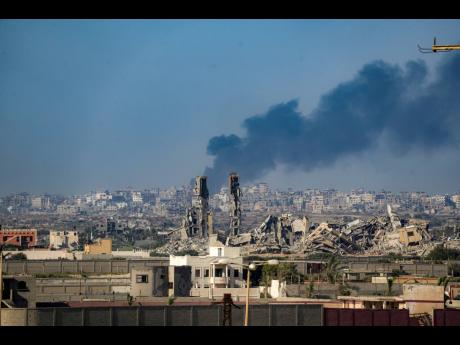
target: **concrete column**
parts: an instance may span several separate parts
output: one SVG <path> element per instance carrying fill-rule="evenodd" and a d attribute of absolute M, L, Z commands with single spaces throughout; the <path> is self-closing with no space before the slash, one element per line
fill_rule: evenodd
<path fill-rule="evenodd" d="M 190 326 L 193 326 L 194 324 L 193 313 L 194 315 L 193 310 L 194 310 L 193 306 L 190 306 Z"/>
<path fill-rule="evenodd" d="M 81 326 L 85 326 L 85 308 L 82 307 L 81 310 Z"/>
<path fill-rule="evenodd" d="M 140 307 L 137 307 L 136 310 L 136 325 L 139 326 L 140 326 Z"/>
<path fill-rule="evenodd" d="M 164 318 L 163 322 L 164 326 L 167 326 L 167 308 L 165 305 L 164 309 L 163 318 Z"/>

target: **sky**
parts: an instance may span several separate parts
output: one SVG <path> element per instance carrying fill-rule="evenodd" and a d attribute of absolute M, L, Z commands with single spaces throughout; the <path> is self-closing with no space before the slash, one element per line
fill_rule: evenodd
<path fill-rule="evenodd" d="M 275 105 L 297 99 L 299 111 L 307 117 L 318 108 L 322 97 L 342 83 L 352 80 L 365 65 L 377 60 L 402 66 L 411 60 L 422 60 L 428 70 L 428 80 L 436 79 L 437 67 L 447 55 L 459 53 L 420 54 L 416 44 L 430 48 L 434 35 L 440 44 L 460 43 L 460 20 L 0 20 L 0 195 L 18 192 L 76 194 L 98 189 L 112 190 L 129 186 L 140 189 L 188 184 L 192 176 L 204 174 L 206 167 L 213 167 L 214 156 L 207 151 L 209 140 L 216 136 L 233 134 L 245 137 L 244 120 L 265 112 Z M 306 171 L 300 167 L 277 162 L 275 167 L 250 181 L 240 176 L 241 183 L 265 181 L 275 188 L 334 188 L 348 190 L 360 187 L 373 190 L 385 189 L 397 191 L 418 190 L 434 193 L 451 193 L 459 191 L 460 149 L 454 145 L 440 147 L 435 150 L 413 147 L 402 155 L 396 153 L 381 139 L 381 144 L 363 152 L 339 157 L 332 164 Z"/>

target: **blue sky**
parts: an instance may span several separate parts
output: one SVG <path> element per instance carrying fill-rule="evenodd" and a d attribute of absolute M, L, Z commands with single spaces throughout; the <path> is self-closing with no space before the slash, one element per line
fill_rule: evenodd
<path fill-rule="evenodd" d="M 206 154 L 207 143 L 212 136 L 231 133 L 245 135 L 241 123 L 248 117 L 265 112 L 270 106 L 296 98 L 303 113 L 307 114 L 317 106 L 321 95 L 354 76 L 364 64 L 377 60 L 404 65 L 408 60 L 423 59 L 431 70 L 441 60 L 442 54 L 420 54 L 415 45 L 430 46 L 435 35 L 440 43 L 458 43 L 460 39 L 460 20 L 122 20 L 0 20 L 0 162 L 0 194 L 24 191 L 35 193 L 79 193 L 98 188 L 122 188 L 129 185 L 138 188 L 186 184 L 192 176 L 201 174 L 207 165 L 212 165 L 213 157 Z M 447 149 L 434 155 L 415 152 L 405 157 L 394 157 L 384 149 L 358 157 L 353 157 L 328 168 L 306 173 L 281 166 L 261 179 L 281 188 L 334 187 L 345 190 L 357 187 L 399 190 L 424 190 L 432 192 L 454 192 L 460 189 L 458 178 L 458 149 Z"/>

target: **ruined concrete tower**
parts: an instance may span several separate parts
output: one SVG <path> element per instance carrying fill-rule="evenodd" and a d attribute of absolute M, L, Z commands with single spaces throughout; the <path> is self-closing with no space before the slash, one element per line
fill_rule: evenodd
<path fill-rule="evenodd" d="M 194 193 L 192 201 L 192 208 L 189 210 L 188 215 L 190 221 L 189 224 L 189 236 L 192 237 L 198 236 L 201 237 L 208 237 L 208 205 L 209 193 L 207 187 L 207 176 L 196 176 L 195 180 Z"/>
<path fill-rule="evenodd" d="M 236 236 L 239 234 L 239 230 L 241 221 L 241 201 L 240 203 L 241 191 L 239 185 L 239 177 L 237 173 L 230 173 L 228 178 L 229 184 L 229 190 L 231 203 L 230 212 L 230 216 L 231 220 L 230 225 L 230 236 Z"/>

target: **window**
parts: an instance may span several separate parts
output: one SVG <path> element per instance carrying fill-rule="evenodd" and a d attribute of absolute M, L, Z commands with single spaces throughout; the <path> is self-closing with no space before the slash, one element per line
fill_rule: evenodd
<path fill-rule="evenodd" d="M 200 277 L 201 276 L 200 271 L 200 269 L 196 269 L 195 272 L 195 277 Z"/>
<path fill-rule="evenodd" d="M 410 231 L 408 232 L 407 233 L 407 234 L 410 238 L 410 236 L 414 236 L 414 232 Z"/>
<path fill-rule="evenodd" d="M 236 269 L 234 271 L 234 277 L 239 277 L 239 271 L 240 270 Z"/>
<path fill-rule="evenodd" d="M 222 256 L 222 248 L 218 248 L 218 256 Z"/>
<path fill-rule="evenodd" d="M 168 289 L 173 289 L 174 287 L 174 283 L 173 282 L 169 282 L 168 285 Z"/>
<path fill-rule="evenodd" d="M 215 271 L 215 277 L 223 277 L 223 269 L 221 268 L 216 268 Z"/>
<path fill-rule="evenodd" d="M 29 291 L 27 285 L 25 281 L 19 281 L 17 285 L 17 290 L 20 291 Z"/>
<path fill-rule="evenodd" d="M 148 275 L 136 275 L 136 283 L 148 283 Z"/>
<path fill-rule="evenodd" d="M 209 273 L 210 273 L 209 269 L 205 269 L 204 276 L 205 277 L 209 277 Z"/>

